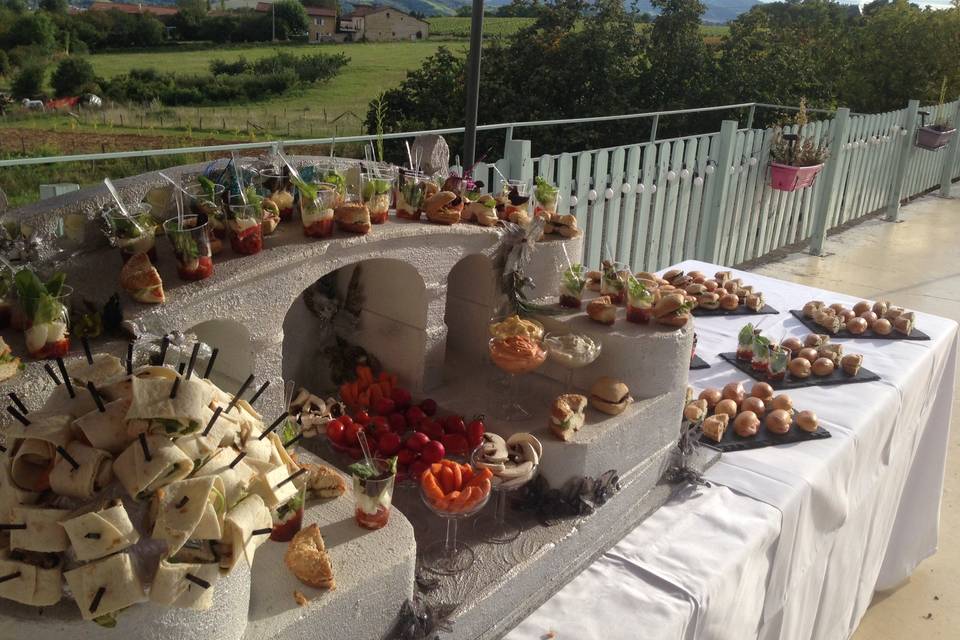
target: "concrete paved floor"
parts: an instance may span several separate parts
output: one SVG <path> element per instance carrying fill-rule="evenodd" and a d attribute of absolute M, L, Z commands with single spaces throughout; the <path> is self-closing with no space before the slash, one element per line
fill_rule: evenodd
<path fill-rule="evenodd" d="M 874 219 L 829 238 L 825 247 L 827 257 L 815 257 L 798 252 L 751 270 L 765 275 L 872 299 L 883 298 L 892 300 L 905 307 L 960 320 L 960 197 L 951 200 L 928 195 L 902 208 L 903 223 L 894 224 Z M 960 392 L 955 397 L 941 513 L 939 552 L 921 564 L 907 583 L 895 590 L 877 595 L 852 640 L 960 639 L 960 511 Z"/>

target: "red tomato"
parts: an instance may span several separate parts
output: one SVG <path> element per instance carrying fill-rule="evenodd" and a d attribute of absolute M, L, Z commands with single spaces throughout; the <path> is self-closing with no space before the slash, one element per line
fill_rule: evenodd
<path fill-rule="evenodd" d="M 363 457 L 363 453 L 361 449 L 357 447 L 348 449 L 348 455 L 354 460 L 358 460 Z"/>
<path fill-rule="evenodd" d="M 454 415 L 445 417 L 444 422 L 444 431 L 447 433 L 462 434 L 466 434 L 466 428 L 463 417 Z"/>
<path fill-rule="evenodd" d="M 390 426 L 392 430 L 400 435 L 406 432 L 407 428 L 407 423 L 406 419 L 402 413 L 396 412 L 390 414 L 388 420 Z"/>
<path fill-rule="evenodd" d="M 408 448 L 401 448 L 396 454 L 398 458 L 398 464 L 405 465 L 409 465 L 417 460 L 418 454 L 414 451 Z"/>
<path fill-rule="evenodd" d="M 359 444 L 359 439 L 357 434 L 361 431 L 362 427 L 359 424 L 351 423 L 345 426 L 344 444 L 348 446 L 355 446 Z"/>
<path fill-rule="evenodd" d="M 333 419 L 326 425 L 326 433 L 328 438 L 335 444 L 340 445 L 344 444 L 343 440 L 345 432 L 345 425 L 338 419 Z"/>
<path fill-rule="evenodd" d="M 437 410 L 437 404 L 435 400 L 431 399 L 426 399 L 420 402 L 419 406 L 427 416 L 434 416 Z"/>
<path fill-rule="evenodd" d="M 353 421 L 360 425 L 365 426 L 369 424 L 371 420 L 369 414 L 365 411 L 362 410 L 355 413 L 353 417 Z"/>
<path fill-rule="evenodd" d="M 468 453 L 469 448 L 467 438 L 461 434 L 445 434 L 441 441 L 444 448 L 447 454 L 458 455 L 464 455 Z"/>
<path fill-rule="evenodd" d="M 424 471 L 429 468 L 430 464 L 421 459 L 414 462 L 410 465 L 409 470 L 410 476 L 414 478 L 419 481 Z"/>
<path fill-rule="evenodd" d="M 480 446 L 483 441 L 483 435 L 485 431 L 484 419 L 484 415 L 478 415 L 471 421 L 467 428 L 467 439 L 470 447 L 473 448 Z"/>
<path fill-rule="evenodd" d="M 413 432 L 407 439 L 405 443 L 406 448 L 419 453 L 425 445 L 430 442 L 430 438 L 426 434 L 419 432 Z"/>
<path fill-rule="evenodd" d="M 377 444 L 378 444 L 378 449 L 380 454 L 386 456 L 392 456 L 400 452 L 401 444 L 400 438 L 397 434 L 387 431 L 379 436 Z"/>
<path fill-rule="evenodd" d="M 382 416 L 393 414 L 396 409 L 396 403 L 390 398 L 380 398 L 376 403 L 374 408 L 375 412 Z"/>
<path fill-rule="evenodd" d="M 407 409 L 405 416 L 409 425 L 414 426 L 422 421 L 427 417 L 423 410 L 415 406 Z"/>
<path fill-rule="evenodd" d="M 412 398 L 410 392 L 405 389 L 398 387 L 393 387 L 391 394 L 391 398 L 394 402 L 397 409 L 405 409 L 410 405 Z"/>
<path fill-rule="evenodd" d="M 445 454 L 445 450 L 443 445 L 440 441 L 432 440 L 425 444 L 424 443 L 421 453 L 421 461 L 431 464 L 440 462 L 443 458 Z"/>
<path fill-rule="evenodd" d="M 338 419 L 346 426 L 347 426 L 353 423 L 353 420 L 350 415 L 346 414 L 342 416 Z"/>

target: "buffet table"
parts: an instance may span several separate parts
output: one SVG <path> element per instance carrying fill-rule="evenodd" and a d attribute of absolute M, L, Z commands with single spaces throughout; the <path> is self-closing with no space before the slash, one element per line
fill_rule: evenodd
<path fill-rule="evenodd" d="M 883 380 L 848 386 L 804 388 L 790 391 L 797 406 L 814 410 L 833 437 L 794 445 L 728 453 L 705 474 L 709 484 L 663 506 L 507 635 L 512 640 L 546 637 L 553 631 L 559 638 L 687 638 L 844 639 L 853 633 L 876 591 L 893 588 L 909 577 L 916 565 L 936 552 L 942 487 L 957 363 L 958 331 L 954 321 L 917 312 L 917 326 L 932 337 L 930 341 L 856 340 L 856 350 L 865 355 L 865 364 Z M 748 378 L 718 357 L 718 353 L 735 350 L 738 330 L 749 321 L 773 338 L 810 333 L 788 312 L 813 299 L 853 304 L 857 298 L 742 272 L 733 273 L 762 291 L 778 315 L 697 318 L 698 353 L 711 367 L 690 373 L 690 384 L 697 390 Z M 689 260 L 676 268 L 714 273 L 723 267 Z"/>

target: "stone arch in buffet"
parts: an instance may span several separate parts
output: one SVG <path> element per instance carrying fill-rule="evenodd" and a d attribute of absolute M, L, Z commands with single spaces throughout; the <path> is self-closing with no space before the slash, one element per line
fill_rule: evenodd
<path fill-rule="evenodd" d="M 500 302 L 493 262 L 487 255 L 473 254 L 462 258 L 451 270 L 447 279 L 446 304 L 444 320 L 448 333 L 445 360 L 447 368 L 459 364 L 470 366 L 483 362 L 487 349 L 488 325 Z"/>

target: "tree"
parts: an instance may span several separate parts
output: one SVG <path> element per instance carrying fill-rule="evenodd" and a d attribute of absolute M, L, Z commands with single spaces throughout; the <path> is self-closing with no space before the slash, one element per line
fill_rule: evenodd
<path fill-rule="evenodd" d="M 458 17 L 472 17 L 472 5 L 466 5 L 458 8 L 455 15 Z"/>
<path fill-rule="evenodd" d="M 41 13 L 25 14 L 17 18 L 6 35 L 4 44 L 8 48 L 19 46 L 29 46 L 33 45 L 44 51 L 52 52 L 56 44 L 57 29 L 53 22 L 47 14 Z"/>
<path fill-rule="evenodd" d="M 28 8 L 26 0 L 3 0 L 2 5 L 14 13 L 19 14 L 26 13 Z"/>
<path fill-rule="evenodd" d="M 304 7 L 316 7 L 330 9 L 336 11 L 339 16 L 340 12 L 340 8 L 338 0 L 301 0 Z"/>
<path fill-rule="evenodd" d="M 701 18 L 706 8 L 699 0 L 651 0 L 652 6 L 661 11 L 653 21 L 647 54 L 650 64 L 648 91 L 652 94 L 655 105 L 665 108 L 675 108 L 685 106 L 700 106 L 711 84 L 713 59 L 704 42 L 700 29 Z"/>
<path fill-rule="evenodd" d="M 31 63 L 21 68 L 19 72 L 15 75 L 11 84 L 11 90 L 15 98 L 21 99 L 26 98 L 35 98 L 42 95 L 46 71 L 45 65 L 41 63 Z"/>
<path fill-rule="evenodd" d="M 69 6 L 68 0 L 40 0 L 39 5 L 40 9 L 53 13 L 67 13 Z"/>
<path fill-rule="evenodd" d="M 10 64 L 9 59 L 5 51 L 0 50 L 0 77 L 6 76 L 10 71 Z"/>
<path fill-rule="evenodd" d="M 51 78 L 51 84 L 57 97 L 74 96 L 90 90 L 97 81 L 93 66 L 87 58 L 71 56 L 60 61 Z"/>
<path fill-rule="evenodd" d="M 281 40 L 289 40 L 292 35 L 305 32 L 309 29 L 309 20 L 304 6 L 297 0 L 281 0 L 278 2 L 274 3 L 276 37 Z"/>

